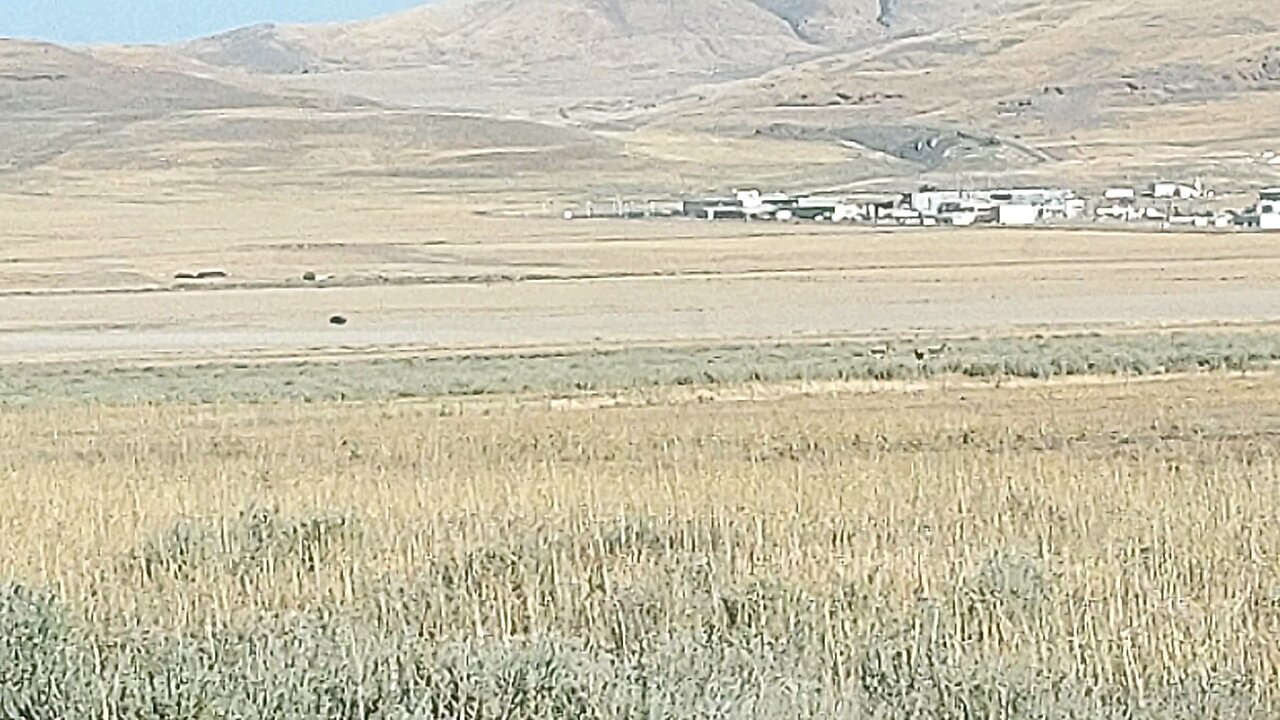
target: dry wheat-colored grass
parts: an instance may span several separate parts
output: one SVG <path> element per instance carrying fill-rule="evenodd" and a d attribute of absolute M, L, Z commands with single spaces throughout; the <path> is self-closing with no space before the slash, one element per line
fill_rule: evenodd
<path fill-rule="evenodd" d="M 38 406 L 0 410 L 0 476 L 7 499 L 0 516 L 0 706 L 18 717 L 758 717 L 1263 718 L 1276 712 L 1280 680 L 1280 411 L 1280 382 L 1263 375 L 1169 380 L 865 393 L 830 391 L 754 402 L 689 402 L 667 393 L 650 406 L 602 407 L 520 399 L 355 404 Z"/>

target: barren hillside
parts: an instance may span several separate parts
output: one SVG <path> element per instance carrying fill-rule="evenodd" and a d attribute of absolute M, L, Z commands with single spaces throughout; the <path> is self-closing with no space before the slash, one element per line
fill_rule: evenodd
<path fill-rule="evenodd" d="M 510 68 L 549 63 L 587 62 L 597 66 L 669 71 L 714 70 L 730 75 L 757 71 L 834 49 L 868 45 L 896 36 L 934 29 L 1005 13 L 1032 0 L 720 0 L 677 2 L 670 0 L 442 0 L 414 10 L 368 21 L 317 26 L 257 26 L 192 43 L 183 48 L 184 53 L 209 63 L 271 73 L 434 66 L 479 65 Z"/>
<path fill-rule="evenodd" d="M 264 27 L 225 35 L 188 46 L 187 52 L 210 62 L 269 71 L 296 65 L 316 71 L 332 69 L 391 69 L 426 65 L 439 66 L 479 64 L 493 67 L 585 61 L 600 65 L 645 68 L 766 68 L 818 50 L 800 38 L 785 20 L 748 0 L 704 0 L 698 3 L 679 3 L 663 0 L 448 0 L 403 13 L 363 22 L 315 26 Z"/>
<path fill-rule="evenodd" d="M 230 108 L 262 107 L 283 102 L 272 95 L 240 88 L 205 77 L 155 67 L 118 65 L 78 52 L 47 44 L 0 39 L 0 172 L 27 169 L 54 160 L 82 143 L 114 134 L 136 123 L 154 121 L 179 114 Z"/>
<path fill-rule="evenodd" d="M 944 30 L 907 37 L 782 68 L 761 77 L 728 84 L 666 105 L 649 120 L 663 127 L 716 128 L 723 132 L 870 148 L 913 163 L 921 173 L 1039 172 L 1125 176 L 1170 171 L 1242 178 L 1267 178 L 1273 166 L 1259 167 L 1255 160 L 1280 145 L 1280 124 L 1273 110 L 1280 109 L 1280 31 L 1267 20 L 1273 5 L 1266 0 L 1224 4 L 1139 0 L 1101 3 L 1076 0 L 1028 7 Z"/>
<path fill-rule="evenodd" d="M 126 66 L 104 61 L 96 57 L 50 44 L 0 39 L 0 117 L 10 118 L 45 113 L 108 113 L 129 112 L 148 113 L 270 103 L 268 96 L 243 90 L 211 79 L 155 67 Z"/>
<path fill-rule="evenodd" d="M 309 183 L 373 176 L 445 181 L 461 178 L 474 182 L 551 173 L 553 167 L 588 167 L 619 158 L 611 141 L 580 129 L 486 116 L 416 112 L 388 112 L 359 100 L 319 96 L 190 62 L 156 49 L 121 49 L 81 52 L 41 43 L 0 40 L 0 183 L 21 181 L 33 172 L 64 179 L 125 172 L 135 179 L 154 172 L 160 182 L 197 177 L 229 188 L 244 182 L 272 183 L 291 178 Z"/>
<path fill-rule="evenodd" d="M 1097 182 L 1182 174 L 1242 187 L 1277 181 L 1275 156 L 1280 144 L 1280 37 L 1269 0 L 1195 4 L 1161 0 L 969 0 L 698 0 L 443 0 L 412 11 L 356 23 L 248 28 L 172 48 L 69 50 L 34 43 L 0 42 L 0 151 L 9 170 L 47 165 L 64 168 L 154 167 L 250 168 L 454 177 L 457 163 L 496 179 L 509 171 L 572 188 L 723 184 L 772 178 L 826 184 L 869 178 L 953 180 L 961 176 Z"/>

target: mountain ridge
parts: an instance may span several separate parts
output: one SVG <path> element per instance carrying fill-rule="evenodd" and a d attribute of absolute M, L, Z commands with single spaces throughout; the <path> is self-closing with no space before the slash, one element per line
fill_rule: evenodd
<path fill-rule="evenodd" d="M 388 69 L 414 66 L 481 65 L 501 67 L 560 62 L 588 62 L 615 67 L 708 68 L 772 67 L 790 58 L 817 53 L 820 49 L 801 40 L 783 20 L 748 0 L 701 0 L 698 13 L 668 0 L 447 0 L 400 13 L 364 21 L 324 25 L 259 27 L 256 32 L 205 39 L 181 50 L 225 66 L 237 66 L 230 43 L 241 45 L 245 55 L 264 54 L 264 49 L 283 49 L 310 62 L 309 71 Z"/>
<path fill-rule="evenodd" d="M 273 148 L 274 158 L 311 162 L 270 137 L 306 138 L 295 110 L 310 107 L 360 115 L 358 143 L 372 137 L 379 150 L 343 146 L 343 132 L 329 133 L 324 158 L 340 165 L 344 154 L 394 165 L 405 147 L 446 158 L 449 143 L 426 142 L 450 113 L 536 123 L 521 131 L 521 146 L 538 146 L 549 169 L 566 146 L 622 177 L 637 167 L 679 164 L 685 176 L 742 178 L 753 147 L 767 147 L 770 164 L 782 162 L 789 178 L 821 163 L 822 177 L 839 182 L 884 175 L 956 182 L 958 177 L 1106 182 L 1183 173 L 1234 182 L 1276 182 L 1278 165 L 1263 160 L 1280 147 L 1280 36 L 1269 0 L 1242 0 L 1229 6 L 1154 0 L 973 0 L 958 3 L 935 0 L 704 0 L 447 0 L 414 10 L 365 21 L 312 26 L 258 25 L 172 47 L 96 49 L 84 52 L 10 45 L 11 64 L 37 80 L 0 76 L 0 102 L 20 143 L 32 132 L 14 119 L 24 112 L 94 112 L 121 127 L 143 109 L 153 124 L 126 137 L 134 144 L 162 137 L 167 146 L 193 148 L 223 134 L 215 117 L 183 118 L 195 112 L 264 115 L 246 139 Z M 512 125 L 470 122 L 466 152 L 481 152 L 492 133 L 496 149 L 511 146 Z M 96 130 L 70 126 L 63 117 L 46 150 Z M 329 117 L 309 121 L 340 129 L 349 127 Z M 548 143 L 530 143 L 530 133 L 547 135 Z"/>
<path fill-rule="evenodd" d="M 476 64 L 502 66 L 585 60 L 610 66 L 681 70 L 714 68 L 730 73 L 773 67 L 795 59 L 871 44 L 898 35 L 931 30 L 1019 7 L 1031 0 L 988 0 L 958 4 L 949 0 L 700 0 L 691 3 L 668 0 L 442 0 L 413 9 L 362 21 L 313 25 L 258 25 L 181 45 L 179 51 L 215 65 L 232 66 L 259 72 L 278 72 L 382 69 L 420 65 Z"/>

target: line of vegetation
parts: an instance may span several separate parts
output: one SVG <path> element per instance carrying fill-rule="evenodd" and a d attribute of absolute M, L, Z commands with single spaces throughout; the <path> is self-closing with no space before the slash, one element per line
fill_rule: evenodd
<path fill-rule="evenodd" d="M 969 575 L 905 608 L 876 608 L 873 580 L 817 590 L 767 576 L 734 580 L 717 577 L 716 565 L 737 547 L 765 551 L 770 534 L 784 537 L 788 528 L 763 519 L 626 517 L 579 526 L 579 534 L 516 522 L 507 541 L 426 559 L 416 577 L 357 586 L 335 604 L 283 613 L 269 610 L 177 630 L 126 619 L 97 618 L 93 624 L 78 622 L 56 597 L 17 585 L 0 588 L 0 716 L 33 720 L 225 718 L 407 720 L 619 720 L 647 718 L 957 720 L 974 718 L 1114 720 L 1244 720 L 1267 717 L 1263 685 L 1231 667 L 1111 668 L 1124 652 L 1062 626 L 1060 613 L 1077 600 L 1060 595 L 1051 565 L 1029 553 L 999 549 Z M 141 593 L 163 586 L 179 593 L 230 586 L 249 598 L 332 574 L 360 540 L 357 522 L 339 517 L 290 519 L 255 508 L 224 522 L 202 525 L 185 522 L 146 543 L 130 561 Z M 1013 632 L 1037 648 L 1078 643 L 1078 667 L 1053 666 L 1034 654 L 1001 654 Z M 628 582 L 623 567 L 663 568 Z M 427 534 L 463 528 L 427 527 Z"/>
<path fill-rule="evenodd" d="M 957 340 L 902 342 L 890 344 L 839 341 L 819 344 L 762 344 L 691 348 L 641 348 L 549 354 L 475 355 L 342 361 L 306 361 L 260 364 L 223 362 L 185 366 L 112 366 L 104 364 L 43 365 L 32 364 L 7 367 L 0 376 L 0 406 L 48 401 L 90 401 L 108 403 L 259 401 L 330 401 L 488 395 L 527 392 L 563 394 L 634 389 L 661 386 L 734 384 L 761 382 L 857 380 L 894 381 L 949 375 L 991 379 L 1078 376 L 1145 376 L 1202 371 L 1245 371 L 1262 369 L 1280 360 L 1280 333 L 1173 333 L 1133 335 L 1095 335 Z"/>

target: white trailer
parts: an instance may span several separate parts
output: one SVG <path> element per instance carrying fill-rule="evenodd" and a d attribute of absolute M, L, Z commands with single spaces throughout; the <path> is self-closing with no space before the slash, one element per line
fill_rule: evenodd
<path fill-rule="evenodd" d="M 997 224 L 1004 226 L 1025 226 L 1034 225 L 1040 218 L 1040 208 L 1033 205 L 1009 204 L 997 206 Z"/>

